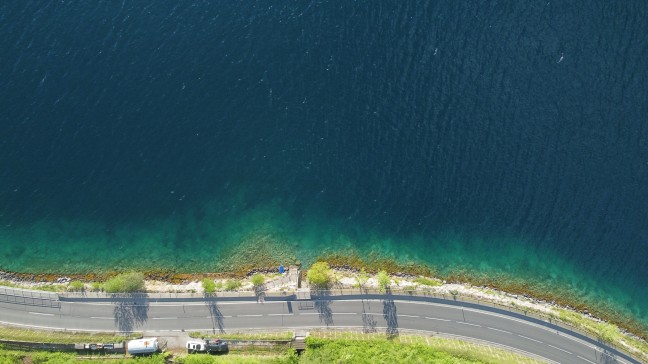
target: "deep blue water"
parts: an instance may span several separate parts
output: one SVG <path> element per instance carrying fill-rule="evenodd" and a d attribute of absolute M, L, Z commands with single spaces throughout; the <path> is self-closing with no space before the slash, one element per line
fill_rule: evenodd
<path fill-rule="evenodd" d="M 79 271 L 164 266 L 190 271 L 218 269 L 227 247 L 258 241 L 287 245 L 295 259 L 310 260 L 325 248 L 373 251 L 405 261 L 427 262 L 444 272 L 459 267 L 565 285 L 589 299 L 610 302 L 648 324 L 648 36 L 648 4 L 642 1 L 591 1 L 574 4 L 546 2 L 312 1 L 181 2 L 107 1 L 24 1 L 0 2 L 0 269 L 23 271 Z M 196 254 L 196 245 L 212 247 L 206 253 Z"/>

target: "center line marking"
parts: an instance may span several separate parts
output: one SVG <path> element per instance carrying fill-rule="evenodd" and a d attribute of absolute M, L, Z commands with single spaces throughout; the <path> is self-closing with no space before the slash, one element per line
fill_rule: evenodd
<path fill-rule="evenodd" d="M 574 354 L 564 349 L 557 347 L 556 347 L 552 345 L 549 344 L 547 345 L 553 348 L 573 355 Z"/>
<path fill-rule="evenodd" d="M 594 362 L 589 360 L 578 355 L 577 356 L 577 357 L 583 360 L 592 364 L 597 364 Z"/>
<path fill-rule="evenodd" d="M 45 313 L 31 312 L 27 312 L 30 314 L 37 315 L 50 316 L 54 316 L 54 314 L 49 313 Z"/>
<path fill-rule="evenodd" d="M 461 321 L 456 321 L 457 323 L 467 325 L 479 327 L 481 327 L 481 325 L 473 324 Z"/>
<path fill-rule="evenodd" d="M 421 316 L 410 315 L 400 314 L 402 315 L 398 315 L 396 316 L 403 317 L 418 318 Z"/>
<path fill-rule="evenodd" d="M 487 327 L 487 328 L 492 330 L 501 332 L 509 334 L 513 334 L 512 333 L 507 331 L 495 328 L 489 327 Z"/>
<path fill-rule="evenodd" d="M 529 340 L 540 343 L 542 343 L 541 341 L 527 337 L 522 335 L 518 335 L 519 337 Z"/>
<path fill-rule="evenodd" d="M 299 313 L 299 315 L 319 315 L 319 313 Z"/>
<path fill-rule="evenodd" d="M 332 313 L 335 315 L 356 315 L 356 313 Z"/>
<path fill-rule="evenodd" d="M 434 320 L 449 322 L 452 320 L 439 318 L 429 317 L 424 317 L 425 319 Z"/>
<path fill-rule="evenodd" d="M 92 319 L 101 319 L 108 320 L 108 319 L 112 320 L 115 318 L 111 317 L 89 317 Z"/>

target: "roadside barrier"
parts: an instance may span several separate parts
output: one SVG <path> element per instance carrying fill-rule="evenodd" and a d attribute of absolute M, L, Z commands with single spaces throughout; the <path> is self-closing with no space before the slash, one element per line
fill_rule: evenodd
<path fill-rule="evenodd" d="M 60 308 L 59 296 L 55 293 L 31 290 L 20 289 L 16 288 L 0 287 L 0 302 L 11 303 L 32 306 L 36 306 L 54 308 Z"/>

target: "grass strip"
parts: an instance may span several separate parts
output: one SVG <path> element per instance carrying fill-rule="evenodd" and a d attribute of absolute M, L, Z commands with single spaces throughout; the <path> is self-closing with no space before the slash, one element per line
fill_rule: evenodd
<path fill-rule="evenodd" d="M 336 361 L 335 357 L 330 356 L 330 350 L 340 350 L 339 345 L 356 346 L 362 349 L 358 351 L 359 355 L 363 352 L 370 352 L 383 349 L 402 353 L 388 359 L 396 364 L 400 362 L 406 363 L 409 359 L 399 359 L 402 358 L 416 358 L 412 362 L 444 362 L 446 358 L 449 362 L 468 363 L 479 363 L 483 362 L 492 363 L 542 363 L 542 362 L 517 353 L 494 347 L 453 339 L 416 335 L 401 335 L 390 337 L 383 333 L 338 332 L 334 331 L 311 331 L 310 336 L 307 340 L 308 352 L 312 346 L 319 347 L 320 345 L 329 346 L 323 359 Z M 453 359 L 448 359 L 443 355 L 447 355 Z M 330 344 L 336 342 L 341 344 Z"/>
<path fill-rule="evenodd" d="M 130 334 L 126 336 L 122 335 L 117 335 L 110 333 L 95 333 L 71 332 L 35 330 L 4 326 L 0 326 L 0 339 L 4 340 L 21 341 L 44 343 L 58 343 L 62 344 L 85 343 L 103 343 L 120 342 L 134 338 L 141 337 L 141 334 L 136 333 Z"/>
<path fill-rule="evenodd" d="M 289 331 L 284 332 L 269 332 L 247 333 L 233 333 L 211 334 L 206 334 L 198 332 L 192 332 L 188 335 L 193 338 L 216 338 L 226 340 L 291 340 L 293 336 L 293 332 Z"/>

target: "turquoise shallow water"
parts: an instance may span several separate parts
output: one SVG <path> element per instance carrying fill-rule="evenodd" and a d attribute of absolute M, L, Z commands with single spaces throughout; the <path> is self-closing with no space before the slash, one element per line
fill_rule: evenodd
<path fill-rule="evenodd" d="M 90 2 L 4 2 L 0 4 L 0 122 L 0 269 L 27 272 L 81 272 L 134 269 L 222 270 L 268 252 L 283 260 L 309 261 L 328 251 L 374 252 L 400 261 L 429 263 L 442 273 L 461 270 L 527 280 L 546 289 L 567 288 L 583 299 L 608 304 L 648 324 L 648 158 L 646 53 L 648 28 L 647 5 L 641 1 L 612 3 L 600 0 L 584 4 L 487 4 L 419 2 L 272 2 L 159 4 L 155 6 L 101 0 Z"/>
<path fill-rule="evenodd" d="M 424 235 L 412 233 L 390 234 L 379 227 L 367 226 L 364 222 L 323 216 L 319 210 L 309 211 L 300 210 L 298 217 L 284 202 L 278 200 L 256 204 L 249 203 L 246 193 L 240 192 L 233 198 L 205 204 L 198 209 L 190 209 L 166 218 L 114 225 L 103 222 L 78 219 L 42 220 L 23 227 L 17 227 L 2 235 L 0 255 L 5 257 L 3 269 L 26 272 L 87 273 L 107 271 L 172 269 L 181 272 L 207 272 L 232 270 L 261 253 L 274 257 L 277 262 L 288 264 L 298 260 L 307 265 L 319 256 L 339 252 L 355 252 L 364 257 L 374 254 L 403 263 L 427 264 L 442 275 L 464 271 L 477 276 L 484 275 L 501 278 L 503 282 L 515 280 L 528 282 L 532 288 L 558 291 L 566 289 L 576 297 L 591 303 L 602 303 L 640 319 L 644 313 L 644 305 L 636 301 L 628 281 L 612 276 L 603 281 L 579 267 L 578 260 L 567 260 L 561 252 L 538 246 L 536 241 L 525 240 L 507 233 L 495 234 L 477 231 L 444 230 Z M 273 266 L 274 260 L 266 265 Z"/>

